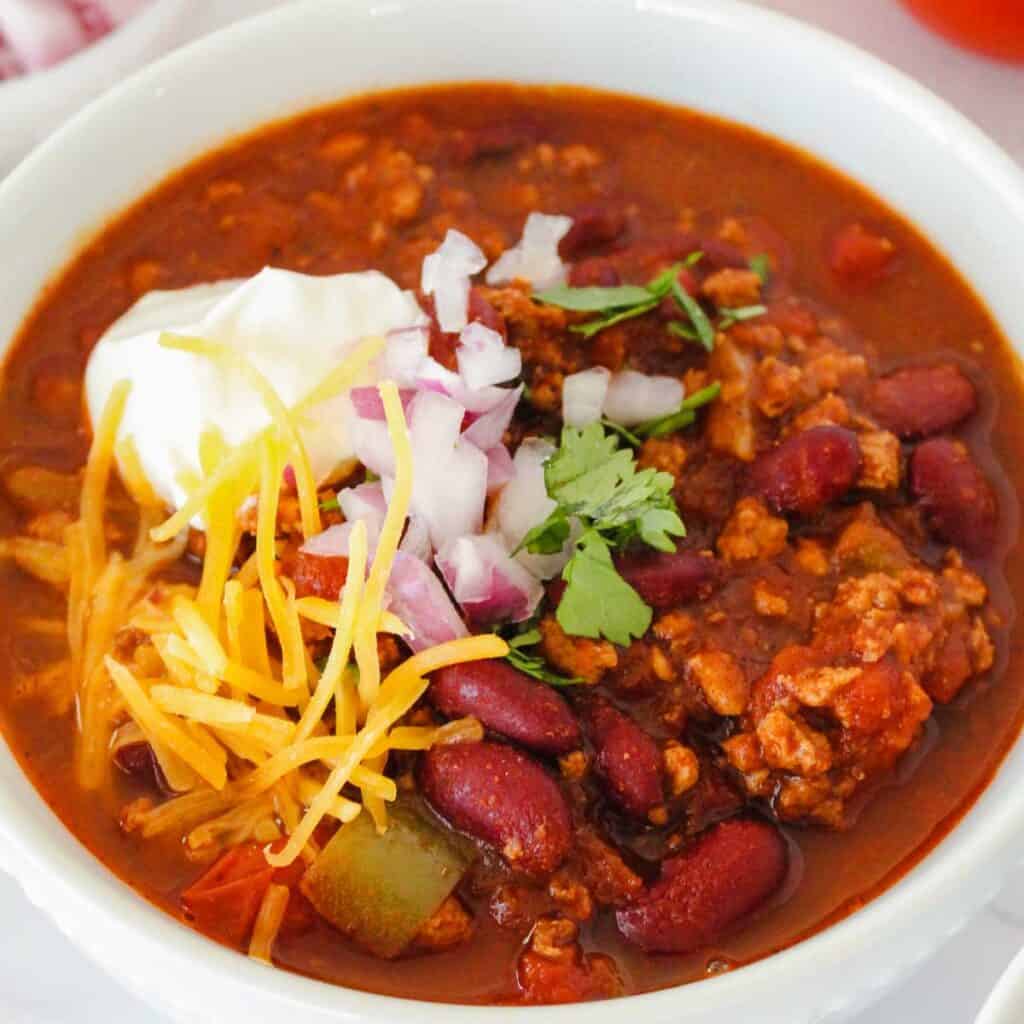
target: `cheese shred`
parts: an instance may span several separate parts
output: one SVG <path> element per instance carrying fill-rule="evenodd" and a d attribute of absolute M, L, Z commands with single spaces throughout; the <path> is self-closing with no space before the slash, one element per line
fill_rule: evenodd
<path fill-rule="evenodd" d="M 278 512 L 286 466 L 294 473 L 304 535 L 321 531 L 316 485 L 300 432 L 304 415 L 352 385 L 382 350 L 383 339 L 369 339 L 299 403 L 288 409 L 268 379 L 241 354 L 203 339 L 163 335 L 160 343 L 213 361 L 245 382 L 263 400 L 269 424 L 243 444 L 230 449 L 218 431 L 207 431 L 199 441 L 199 470 L 189 470 L 189 495 L 179 510 L 164 520 L 131 437 L 117 437 L 129 394 L 127 382 L 116 386 L 98 423 L 84 476 L 79 520 L 65 530 L 62 545 L 10 547 L 9 556 L 54 585 L 67 588 L 70 662 L 79 700 L 79 768 L 84 783 L 95 788 L 104 780 L 114 743 L 148 741 L 170 788 L 179 794 L 154 807 L 143 801 L 124 810 L 124 826 L 146 837 L 177 833 L 193 852 L 217 851 L 242 842 L 284 840 L 264 853 L 274 869 L 317 857 L 316 828 L 327 818 L 345 826 L 365 811 L 382 832 L 399 789 L 387 772 L 390 752 L 424 750 L 438 742 L 480 739 L 481 725 L 471 718 L 435 728 L 402 724 L 427 688 L 430 674 L 444 666 L 505 655 L 507 644 L 494 634 L 462 638 L 416 653 L 382 677 L 377 636 L 409 632 L 385 606 L 387 585 L 408 512 L 413 484 L 412 450 L 398 389 L 391 381 L 378 385 L 397 471 L 372 561 L 366 523 L 355 521 L 350 532 L 346 578 L 338 601 L 298 595 L 286 568 L 290 539 L 278 540 Z M 114 463 L 139 510 L 138 537 L 130 553 L 107 549 L 105 496 Z M 290 899 L 288 887 L 271 883 L 260 906 L 248 951 L 268 963 Z M 154 575 L 184 553 L 189 523 L 199 516 L 205 529 L 202 571 L 198 584 L 166 583 L 154 587 Z M 236 561 L 242 534 L 238 510 L 256 499 L 255 549 L 240 567 Z M 303 630 L 331 630 L 326 661 L 313 661 L 316 648 L 304 641 Z"/>

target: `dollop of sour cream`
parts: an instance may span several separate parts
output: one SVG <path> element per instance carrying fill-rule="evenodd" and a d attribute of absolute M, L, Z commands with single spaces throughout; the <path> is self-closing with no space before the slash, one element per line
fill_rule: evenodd
<path fill-rule="evenodd" d="M 133 438 L 141 466 L 155 492 L 175 509 L 188 497 L 183 481 L 200 472 L 199 439 L 208 428 L 218 428 L 230 447 L 243 443 L 268 424 L 269 416 L 258 394 L 236 373 L 202 357 L 160 346 L 162 332 L 205 338 L 238 349 L 270 380 L 282 401 L 290 407 L 302 399 L 365 338 L 424 324 L 426 320 L 413 295 L 376 271 L 319 277 L 268 268 L 251 278 L 201 285 L 174 291 L 154 291 L 144 296 L 105 332 L 91 354 L 85 377 L 86 401 L 93 424 L 97 421 L 113 387 L 126 378 L 132 383 L 118 435 Z M 355 454 L 347 430 L 349 398 L 344 393 L 311 409 L 299 425 L 318 483 L 329 479 L 338 466 Z M 371 370 L 353 384 L 372 384 L 376 374 Z"/>

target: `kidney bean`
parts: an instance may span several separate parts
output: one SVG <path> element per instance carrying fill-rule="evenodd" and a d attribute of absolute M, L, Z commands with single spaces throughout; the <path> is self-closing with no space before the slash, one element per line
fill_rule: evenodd
<path fill-rule="evenodd" d="M 427 697 L 442 713 L 451 717 L 474 716 L 487 728 L 538 752 L 550 754 L 563 754 L 579 746 L 581 738 L 579 726 L 565 700 L 550 687 L 523 674 L 503 660 L 493 659 L 444 668 L 434 674 Z"/>
<path fill-rule="evenodd" d="M 974 385 L 956 363 L 948 362 L 932 365 L 907 367 L 880 378 L 875 382 L 870 401 L 872 411 L 882 426 L 904 438 L 926 436 L 949 429 L 975 412 L 978 403 Z"/>
<path fill-rule="evenodd" d="M 617 926 L 625 938 L 648 952 L 687 953 L 713 943 L 735 923 L 758 908 L 780 887 L 788 870 L 788 857 L 785 844 L 777 828 L 761 821 L 733 819 L 712 827 L 684 852 L 663 862 L 660 877 L 639 900 L 616 911 Z"/>
<path fill-rule="evenodd" d="M 615 560 L 617 570 L 649 605 L 658 610 L 668 609 L 698 598 L 707 597 L 713 588 L 718 574 L 718 567 L 713 557 L 690 551 L 662 552 L 650 550 L 639 550 L 618 556 Z"/>
<path fill-rule="evenodd" d="M 333 600 L 337 600 L 345 581 L 348 567 L 348 559 L 344 556 L 328 556 L 311 554 L 300 550 L 295 554 L 291 569 L 291 573 L 298 597 L 315 596 Z"/>
<path fill-rule="evenodd" d="M 910 462 L 910 488 L 924 514 L 928 527 L 938 538 L 978 555 L 986 553 L 994 544 L 998 519 L 998 504 L 995 492 L 964 445 L 947 438 L 934 438 L 920 444 L 915 450 Z"/>
<path fill-rule="evenodd" d="M 546 876 L 555 870 L 567 856 L 570 847 L 571 827 L 569 808 L 556 782 L 537 762 L 511 747 L 485 741 L 481 742 L 435 747 L 425 753 L 422 760 L 420 780 L 423 793 L 434 809 L 454 827 L 497 848 L 511 865 L 531 875 Z"/>
<path fill-rule="evenodd" d="M 829 245 L 829 265 L 834 275 L 845 284 L 853 286 L 865 286 L 875 283 L 892 270 L 895 248 L 890 239 L 857 221 L 843 227 L 834 235 Z"/>
<path fill-rule="evenodd" d="M 511 119 L 504 121 L 499 121 L 462 134 L 455 140 L 451 148 L 452 156 L 456 161 L 468 163 L 482 159 L 500 157 L 538 141 L 540 137 L 540 127 L 532 121 L 525 119 Z"/>
<path fill-rule="evenodd" d="M 843 427 L 821 426 L 794 435 L 766 454 L 759 457 L 751 469 L 750 480 L 753 490 L 777 510 L 809 515 L 843 496 L 853 485 L 859 475 L 861 464 L 860 446 L 855 434 Z"/>
<path fill-rule="evenodd" d="M 621 284 L 621 276 L 618 270 L 610 260 L 604 257 L 596 257 L 583 260 L 575 264 L 570 268 L 568 276 L 568 283 L 574 287 L 598 286 L 605 287 L 613 287 Z"/>
<path fill-rule="evenodd" d="M 152 779 L 156 779 L 156 766 L 152 748 L 146 740 L 133 743 L 127 743 L 117 748 L 113 758 L 115 764 L 123 772 L 129 775 Z"/>
<path fill-rule="evenodd" d="M 606 203 L 594 203 L 579 208 L 572 213 L 573 225 L 559 244 L 559 256 L 566 261 L 574 261 L 587 252 L 615 241 L 622 235 L 626 226 L 625 212 L 621 207 Z"/>
<path fill-rule="evenodd" d="M 631 815 L 642 818 L 663 800 L 660 751 L 653 739 L 631 718 L 602 698 L 594 698 L 583 704 L 582 719 L 589 738 L 595 750 L 595 770 L 604 782 L 609 795 L 620 808 Z"/>

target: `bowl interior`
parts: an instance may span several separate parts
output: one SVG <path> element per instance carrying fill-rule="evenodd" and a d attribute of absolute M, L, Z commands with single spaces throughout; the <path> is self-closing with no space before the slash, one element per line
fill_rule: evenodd
<path fill-rule="evenodd" d="M 0 280 L 0 345 L 7 347 L 46 281 L 106 218 L 193 156 L 261 123 L 361 91 L 442 80 L 506 80 L 573 83 L 650 96 L 740 121 L 807 149 L 867 185 L 918 225 L 960 268 L 1013 340 L 1024 332 L 1024 183 L 1016 166 L 964 119 L 900 74 L 817 31 L 733 0 L 598 0 L 583 7 L 568 0 L 388 0 L 379 4 L 307 0 L 227 30 L 181 51 L 128 81 L 74 119 L 0 186 L 0 247 L 10 255 Z M 253 1021 L 280 1020 L 280 1011 L 301 1009 L 312 1022 L 381 1013 L 395 1020 L 435 1013 L 477 1019 L 481 1009 L 434 1007 L 339 990 L 252 964 L 179 927 L 139 899 L 90 858 L 47 810 L 5 747 L 0 747 L 0 826 L 12 870 L 76 941 L 135 988 L 187 1020 L 201 1000 L 213 1019 L 227 1019 L 244 997 Z M 792 949 L 734 974 L 695 986 L 633 998 L 658 1019 L 711 1020 L 711 1015 L 760 1004 L 759 1022 L 787 1024 L 846 1012 L 930 950 L 998 885 L 1001 873 L 1024 851 L 1024 808 L 1015 795 L 1024 776 L 1024 748 L 1017 744 L 993 783 L 956 831 L 899 884 L 853 917 Z M 532 1022 L 580 1017 L 579 1008 L 489 1011 L 503 1015 L 529 1013 Z M 597 1004 L 582 1012 L 612 1021 L 616 1004 Z M 876 959 L 880 935 L 885 937 L 885 968 Z"/>

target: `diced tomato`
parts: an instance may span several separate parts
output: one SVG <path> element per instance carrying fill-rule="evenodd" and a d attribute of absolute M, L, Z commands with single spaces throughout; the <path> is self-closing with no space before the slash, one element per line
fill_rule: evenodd
<path fill-rule="evenodd" d="M 287 867 L 276 869 L 267 864 L 261 845 L 247 842 L 222 855 L 206 873 L 182 894 L 181 901 L 186 911 L 201 931 L 240 947 L 248 939 L 263 899 L 271 882 L 288 887 L 291 893 L 281 929 L 283 934 L 297 934 L 311 928 L 317 913 L 297 889 L 307 866 L 300 857 Z M 279 853 L 286 840 L 280 838 L 270 848 Z"/>
<path fill-rule="evenodd" d="M 1024 61 L 1024 9 L 1018 0 L 904 0 L 905 4 L 928 25 L 956 43 L 1005 60 Z"/>
<path fill-rule="evenodd" d="M 275 875 L 274 869 L 267 863 L 261 848 L 255 844 L 244 844 L 224 853 L 203 876 L 181 895 L 181 902 L 187 913 L 201 931 L 240 947 L 248 938 L 266 891 Z"/>
<path fill-rule="evenodd" d="M 895 254 L 895 248 L 891 240 L 879 232 L 869 229 L 859 222 L 853 222 L 842 228 L 832 239 L 829 250 L 829 265 L 834 274 L 846 284 L 861 286 L 874 283 L 890 271 Z"/>
<path fill-rule="evenodd" d="M 295 555 L 292 567 L 292 576 L 298 597 L 314 596 L 336 601 L 344 584 L 348 569 L 348 558 L 341 555 L 316 555 L 299 550 Z"/>

